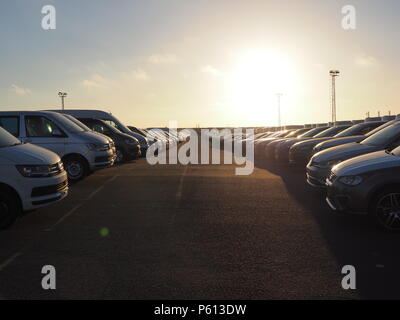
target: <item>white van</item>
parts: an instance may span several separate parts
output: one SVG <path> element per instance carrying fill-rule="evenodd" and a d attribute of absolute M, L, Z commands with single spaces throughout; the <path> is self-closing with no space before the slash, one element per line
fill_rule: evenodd
<path fill-rule="evenodd" d="M 0 229 L 4 229 L 13 223 L 18 216 L 24 211 L 30 210 L 45 206 L 60 200 L 67 196 L 68 190 L 68 186 L 67 175 L 63 167 L 60 157 L 54 153 L 43 148 L 30 144 L 26 144 L 21 141 L 0 127 Z"/>
<path fill-rule="evenodd" d="M 5 129 L 16 137 L 27 143 L 35 144 L 50 150 L 56 153 L 61 157 L 70 180 L 77 181 L 81 179 L 91 171 L 113 165 L 115 158 L 115 153 L 113 147 L 106 138 L 93 133 L 86 131 L 62 115 L 54 112 L 22 111 L 7 112 L 0 112 L 0 126 Z"/>
<path fill-rule="evenodd" d="M 110 113 L 100 110 L 93 110 L 85 109 L 87 110 L 71 109 L 66 110 L 51 110 L 49 111 L 68 114 L 76 118 L 87 118 L 98 119 L 102 120 L 118 129 L 120 131 L 131 136 L 135 137 L 139 141 L 141 150 L 143 155 L 145 155 L 149 145 L 147 138 L 137 133 L 133 132 L 126 126 L 120 121 Z"/>

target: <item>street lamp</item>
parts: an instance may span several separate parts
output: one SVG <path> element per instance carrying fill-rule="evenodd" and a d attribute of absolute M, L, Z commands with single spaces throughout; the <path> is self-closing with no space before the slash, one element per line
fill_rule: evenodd
<path fill-rule="evenodd" d="M 281 93 L 277 93 L 276 95 L 278 99 L 278 125 L 281 131 L 281 97 L 284 95 Z"/>
<path fill-rule="evenodd" d="M 59 92 L 58 95 L 61 99 L 62 103 L 62 110 L 64 110 L 64 100 L 67 96 L 67 93 L 65 92 Z"/>
<path fill-rule="evenodd" d="M 335 123 L 336 121 L 336 96 L 335 79 L 338 75 L 339 77 L 340 72 L 337 70 L 331 70 L 330 73 L 330 75 L 332 79 L 332 122 Z"/>

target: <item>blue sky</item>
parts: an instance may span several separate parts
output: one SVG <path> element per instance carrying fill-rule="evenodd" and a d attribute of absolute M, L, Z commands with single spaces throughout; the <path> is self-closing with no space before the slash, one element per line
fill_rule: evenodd
<path fill-rule="evenodd" d="M 145 127 L 166 125 L 169 120 L 177 120 L 181 126 L 268 125 L 276 124 L 276 109 L 273 89 L 275 80 L 282 77 L 284 95 L 282 99 L 283 121 L 287 123 L 321 122 L 330 120 L 329 68 L 339 69 L 342 73 L 338 80 L 338 117 L 342 120 L 364 117 L 366 111 L 400 113 L 397 74 L 400 51 L 398 38 L 400 3 L 394 0 L 333 1 L 317 0 L 246 1 L 242 0 L 128 0 L 108 1 L 104 0 L 66 1 L 5 0 L 0 2 L 0 37 L 2 45 L 0 52 L 0 110 L 53 108 L 59 106 L 58 91 L 63 90 L 69 94 L 65 104 L 70 108 L 97 108 L 111 111 L 129 124 Z M 52 4 L 57 9 L 57 30 L 45 31 L 41 28 L 41 7 Z M 357 30 L 342 30 L 341 25 L 341 7 L 348 4 L 355 6 L 357 15 Z M 260 53 L 247 57 L 267 57 L 267 62 L 260 61 L 260 72 L 264 69 L 273 70 L 272 75 L 257 74 L 258 64 L 242 58 L 247 52 Z M 265 83 L 265 92 L 256 92 L 260 82 Z M 278 66 L 283 66 L 285 72 L 280 73 Z"/>

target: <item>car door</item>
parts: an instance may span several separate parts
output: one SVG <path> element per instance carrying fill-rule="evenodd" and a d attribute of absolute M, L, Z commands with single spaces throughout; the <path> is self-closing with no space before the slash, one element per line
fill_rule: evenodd
<path fill-rule="evenodd" d="M 21 139 L 25 142 L 34 144 L 50 150 L 56 153 L 62 157 L 65 152 L 65 145 L 66 145 L 68 136 L 62 129 L 49 118 L 45 116 L 41 115 L 24 115 L 25 135 Z"/>

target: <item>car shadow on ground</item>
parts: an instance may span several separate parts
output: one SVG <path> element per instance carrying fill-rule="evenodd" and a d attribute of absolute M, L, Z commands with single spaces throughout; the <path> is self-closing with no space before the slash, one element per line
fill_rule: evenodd
<path fill-rule="evenodd" d="M 305 209 L 310 212 L 317 223 L 329 247 L 330 251 L 334 254 L 339 266 L 352 265 L 356 267 L 357 290 L 361 297 L 371 299 L 396 299 L 400 298 L 400 257 L 398 250 L 400 243 L 400 234 L 390 233 L 378 228 L 370 217 L 339 214 L 331 210 L 325 201 L 325 190 L 313 188 L 307 184 L 305 177 L 305 168 L 284 166 L 279 166 L 256 157 L 255 166 L 280 176 L 289 194 Z"/>

